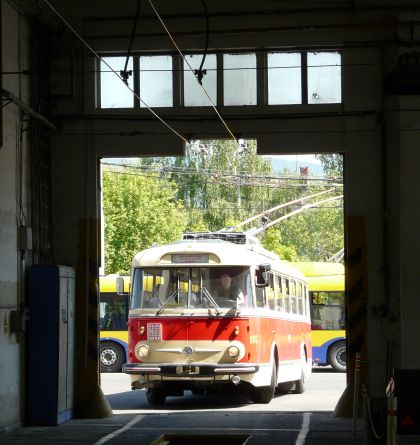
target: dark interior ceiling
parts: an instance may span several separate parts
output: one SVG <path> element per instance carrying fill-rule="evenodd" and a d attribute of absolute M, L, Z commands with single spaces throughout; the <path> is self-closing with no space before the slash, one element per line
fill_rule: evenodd
<path fill-rule="evenodd" d="M 258 1 L 252 0 L 233 1 L 213 0 L 153 0 L 153 3 L 164 19 L 172 23 L 179 20 L 199 20 L 205 18 L 204 3 L 207 10 L 209 19 L 216 20 L 222 18 L 228 18 L 231 26 L 235 27 L 235 21 L 239 19 L 243 20 L 247 17 L 257 18 L 262 22 L 267 19 L 277 18 L 281 22 L 285 15 L 294 16 L 309 14 L 315 22 L 320 18 L 339 13 L 345 14 L 349 18 L 354 14 L 387 13 L 409 11 L 413 12 L 420 10 L 419 2 L 392 0 L 339 0 L 262 0 Z M 79 21 L 131 21 L 135 15 L 137 6 L 137 0 L 121 0 L 117 1 L 109 0 L 94 1 L 76 0 L 11 0 L 25 15 L 37 16 L 38 20 L 56 30 L 61 28 L 61 22 L 52 11 L 51 6 L 76 25 Z M 140 7 L 140 19 L 146 22 L 153 22 L 159 26 L 149 0 L 141 0 Z"/>

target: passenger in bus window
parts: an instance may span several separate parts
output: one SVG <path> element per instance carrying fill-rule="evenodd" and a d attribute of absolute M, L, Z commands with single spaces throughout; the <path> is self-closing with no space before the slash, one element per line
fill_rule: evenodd
<path fill-rule="evenodd" d="M 227 301 L 231 301 L 236 302 L 238 307 L 242 307 L 245 301 L 244 295 L 241 289 L 234 283 L 230 274 L 226 272 L 222 272 L 220 279 L 220 282 L 215 293 L 216 302 L 220 302 L 225 305 Z"/>

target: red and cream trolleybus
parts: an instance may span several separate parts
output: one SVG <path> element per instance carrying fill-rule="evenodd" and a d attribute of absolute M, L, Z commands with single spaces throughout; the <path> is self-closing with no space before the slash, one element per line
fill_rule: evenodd
<path fill-rule="evenodd" d="M 257 239 L 248 236 L 244 233 L 186 233 L 182 240 L 142 251 L 135 256 L 132 263 L 131 296 L 128 324 L 129 343 L 128 360 L 122 370 L 130 375 L 133 389 L 145 388 L 148 401 L 152 404 L 162 404 L 167 396 L 182 396 L 185 390 L 202 393 L 219 384 L 247 385 L 251 399 L 256 403 L 269 403 L 276 390 L 303 393 L 305 381 L 311 371 L 312 359 L 310 314 L 307 287 L 304 276 L 298 271 L 261 246 Z"/>

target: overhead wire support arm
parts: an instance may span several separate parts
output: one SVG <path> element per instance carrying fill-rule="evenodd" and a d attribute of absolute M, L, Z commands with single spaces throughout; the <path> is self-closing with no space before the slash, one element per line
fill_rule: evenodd
<path fill-rule="evenodd" d="M 204 51 L 202 59 L 199 67 L 198 70 L 194 70 L 195 75 L 201 86 L 202 84 L 202 80 L 205 74 L 207 74 L 207 70 L 203 69 L 204 64 L 207 54 L 208 50 L 209 38 L 209 18 L 208 13 L 207 6 L 204 0 L 201 0 L 205 13 L 206 23 L 206 38 Z"/>
<path fill-rule="evenodd" d="M 121 77 L 126 84 L 128 84 L 128 79 L 132 74 L 132 70 L 127 71 L 128 64 L 129 60 L 132 50 L 132 46 L 134 41 L 137 24 L 139 18 L 140 10 L 140 4 L 141 0 L 137 0 L 137 7 L 134 21 L 132 33 L 130 39 L 129 45 L 126 58 L 125 63 L 124 69 L 120 71 L 120 73 Z"/>
<path fill-rule="evenodd" d="M 50 121 L 47 117 L 42 114 L 35 111 L 31 107 L 21 100 L 11 92 L 3 88 L 2 89 L 2 96 L 8 101 L 6 105 L 13 103 L 19 107 L 24 113 L 26 113 L 33 118 L 38 120 L 42 122 L 46 126 L 52 130 L 56 131 L 57 129 L 56 125 Z"/>
<path fill-rule="evenodd" d="M 287 207 L 291 205 L 305 201 L 309 199 L 329 193 L 333 192 L 336 188 L 331 188 L 331 189 L 321 192 L 316 193 L 305 197 L 301 197 L 291 201 L 276 206 L 264 211 L 245 220 L 233 227 L 227 229 L 225 228 L 220 231 L 226 231 L 231 232 L 259 218 L 261 218 L 281 208 Z M 267 225 L 264 226 L 267 227 Z"/>
<path fill-rule="evenodd" d="M 326 260 L 329 262 L 340 262 L 342 259 L 344 255 L 344 248 L 341 249 L 333 255 Z"/>
<path fill-rule="evenodd" d="M 185 63 L 193 74 L 195 78 L 205 94 L 218 117 L 233 140 L 239 145 L 240 145 L 238 140 L 225 121 L 217 109 L 216 105 L 214 104 L 207 91 L 198 79 L 195 74 L 195 72 L 177 44 L 168 28 L 167 27 L 153 3 L 152 0 L 148 0 L 150 5 L 155 13 L 157 18 L 161 24 L 168 36 L 171 41 Z"/>
<path fill-rule="evenodd" d="M 269 223 L 265 224 L 261 227 L 251 229 L 245 232 L 248 235 L 255 236 L 269 227 L 289 218 L 310 208 L 335 200 L 342 199 L 344 195 L 339 195 L 324 200 L 318 201 L 314 203 L 305 205 L 300 208 L 272 221 Z"/>
<path fill-rule="evenodd" d="M 173 133 L 181 139 L 187 144 L 189 144 L 189 141 L 172 127 L 163 119 L 151 108 L 148 105 L 124 80 L 110 65 L 107 61 L 100 56 L 83 38 L 72 26 L 55 7 L 51 4 L 49 0 L 42 0 L 50 9 L 71 31 L 94 56 L 100 61 L 106 65 L 110 72 L 114 73 L 140 102 L 146 107 L 148 111 Z"/>

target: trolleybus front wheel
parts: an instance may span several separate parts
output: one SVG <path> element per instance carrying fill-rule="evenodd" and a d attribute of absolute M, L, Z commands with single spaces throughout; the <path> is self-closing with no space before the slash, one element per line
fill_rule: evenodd
<path fill-rule="evenodd" d="M 328 353 L 328 362 L 332 367 L 334 371 L 339 372 L 346 372 L 346 345 L 344 341 L 340 341 L 332 345 Z"/>
<path fill-rule="evenodd" d="M 120 372 L 124 363 L 125 359 L 125 352 L 122 346 L 117 343 L 109 341 L 104 341 L 100 343 L 100 358 L 101 372 Z"/>
<path fill-rule="evenodd" d="M 160 405 L 164 404 L 166 398 L 166 394 L 163 389 L 162 387 L 157 387 L 155 388 L 150 388 L 146 390 L 146 398 L 150 405 Z"/>
<path fill-rule="evenodd" d="M 251 386 L 250 390 L 250 394 L 251 400 L 255 403 L 261 403 L 268 404 L 272 399 L 274 395 L 275 389 L 277 385 L 277 378 L 276 365 L 274 361 L 272 369 L 271 381 L 270 386 L 257 387 Z"/>

